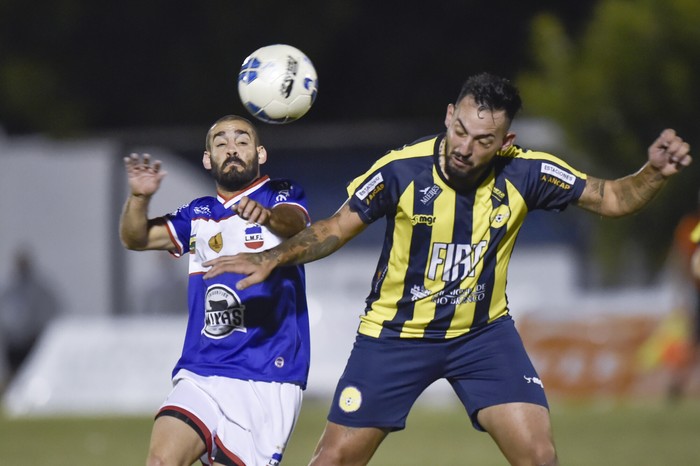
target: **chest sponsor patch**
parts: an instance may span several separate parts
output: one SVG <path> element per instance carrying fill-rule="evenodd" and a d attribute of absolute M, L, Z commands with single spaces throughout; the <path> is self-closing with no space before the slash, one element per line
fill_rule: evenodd
<path fill-rule="evenodd" d="M 223 338 L 235 331 L 247 332 L 245 325 L 245 305 L 242 304 L 238 295 L 230 288 L 221 284 L 217 284 L 209 287 L 206 292 L 205 299 L 205 318 L 204 327 L 202 333 L 212 338 L 218 339 Z"/>

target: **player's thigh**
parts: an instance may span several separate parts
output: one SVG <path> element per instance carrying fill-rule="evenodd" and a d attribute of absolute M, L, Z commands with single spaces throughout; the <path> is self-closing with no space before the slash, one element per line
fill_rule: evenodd
<path fill-rule="evenodd" d="M 178 418 L 170 416 L 159 416 L 154 423 L 152 431 L 147 464 L 160 465 L 160 464 L 190 466 L 207 450 L 204 442 L 194 429 Z"/>
<path fill-rule="evenodd" d="M 525 459 L 536 459 L 538 464 L 550 464 L 549 462 L 556 458 L 548 409 L 540 405 L 529 403 L 516 402 L 518 403 L 508 403 L 487 407 L 480 410 L 477 416 L 479 424 L 489 433 L 512 464 L 518 464 Z"/>
<path fill-rule="evenodd" d="M 327 466 L 336 465 L 355 466 L 366 465 L 389 432 L 389 429 L 382 429 L 374 427 L 351 427 L 339 425 L 329 421 L 326 426 L 318 443 L 309 466 Z"/>

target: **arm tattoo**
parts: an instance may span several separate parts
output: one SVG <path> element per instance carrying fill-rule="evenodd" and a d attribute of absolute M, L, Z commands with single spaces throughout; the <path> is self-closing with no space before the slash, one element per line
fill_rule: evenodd
<path fill-rule="evenodd" d="M 651 201 L 660 190 L 665 183 L 663 177 L 654 172 L 650 173 L 642 169 L 641 171 L 633 175 L 619 179 L 619 199 L 620 207 L 625 214 L 635 212 L 639 210 Z"/>
<path fill-rule="evenodd" d="M 325 221 L 321 221 L 303 230 L 296 235 L 274 248 L 267 251 L 268 257 L 278 263 L 278 265 L 296 265 L 311 262 L 327 256 L 342 246 L 342 242 L 338 236 L 331 233 L 330 229 L 327 224 L 331 219 Z"/>

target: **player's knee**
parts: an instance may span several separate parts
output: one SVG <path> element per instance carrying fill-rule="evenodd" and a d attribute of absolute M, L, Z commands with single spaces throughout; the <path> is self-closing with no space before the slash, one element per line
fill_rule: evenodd
<path fill-rule="evenodd" d="M 531 461 L 529 464 L 540 466 L 558 466 L 559 464 L 555 448 L 553 444 L 549 442 L 541 442 L 532 445 L 530 452 Z"/>
<path fill-rule="evenodd" d="M 146 466 L 169 466 L 173 463 L 169 463 L 165 457 L 161 455 L 156 452 L 151 451 L 148 455 L 146 463 Z"/>
<path fill-rule="evenodd" d="M 345 464 L 344 461 L 344 456 L 340 449 L 322 446 L 319 446 L 315 452 L 308 466 L 337 466 Z"/>
<path fill-rule="evenodd" d="M 357 466 L 366 465 L 369 460 L 364 454 L 358 454 L 358 452 L 336 446 L 330 447 L 321 447 L 316 450 L 308 466 Z"/>

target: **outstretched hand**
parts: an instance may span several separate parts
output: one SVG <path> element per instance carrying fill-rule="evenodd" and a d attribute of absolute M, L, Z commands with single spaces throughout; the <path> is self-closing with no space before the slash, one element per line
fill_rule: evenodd
<path fill-rule="evenodd" d="M 143 196 L 147 197 L 153 195 L 158 189 L 162 180 L 167 173 L 161 169 L 161 163 L 158 159 L 151 163 L 149 154 L 139 154 L 133 153 L 129 156 L 124 158 L 128 182 L 132 195 L 137 196 Z"/>
<path fill-rule="evenodd" d="M 651 145 L 648 150 L 649 160 L 650 164 L 659 171 L 662 176 L 667 177 L 674 175 L 685 167 L 689 166 L 692 161 L 690 154 L 690 146 L 672 129 L 665 129 L 655 141 Z"/>
<path fill-rule="evenodd" d="M 221 256 L 203 263 L 202 265 L 210 268 L 203 276 L 204 279 L 209 279 L 224 273 L 228 272 L 246 275 L 246 277 L 236 283 L 236 289 L 241 290 L 265 280 L 274 268 L 274 261 L 266 258 L 266 253 L 242 253 L 232 256 Z"/>

